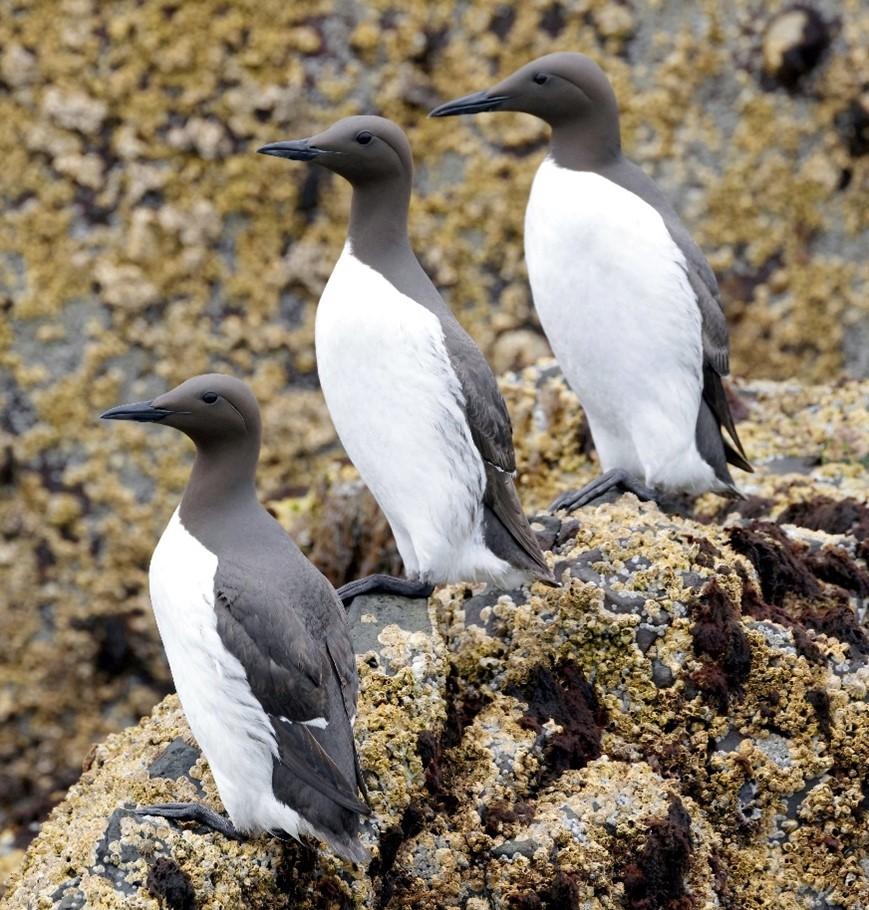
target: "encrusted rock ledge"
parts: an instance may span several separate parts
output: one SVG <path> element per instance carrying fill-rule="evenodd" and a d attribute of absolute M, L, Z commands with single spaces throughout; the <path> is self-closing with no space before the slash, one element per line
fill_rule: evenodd
<path fill-rule="evenodd" d="M 396 872 L 403 897 L 393 906 L 500 908 L 733 908 L 862 908 L 869 900 L 867 845 L 869 714 L 866 702 L 869 638 L 860 622 L 869 592 L 869 573 L 848 554 L 848 540 L 756 520 L 735 522 L 724 528 L 705 526 L 626 497 L 572 519 L 540 522 L 565 588 L 466 597 L 469 591 L 451 591 L 440 612 L 457 685 L 449 712 L 464 726 L 457 746 L 443 757 L 434 803 L 446 807 L 402 850 Z"/>
<path fill-rule="evenodd" d="M 376 853 L 367 875 L 302 848 L 266 840 L 240 846 L 198 831 L 132 818 L 125 808 L 137 802 L 216 795 L 207 768 L 190 742 L 176 698 L 168 697 L 145 722 L 95 749 L 86 772 L 34 841 L 8 907 L 166 907 L 565 908 L 864 908 L 869 901 L 866 858 L 869 745 L 867 636 L 859 620 L 869 589 L 869 574 L 849 553 L 849 540 L 755 520 L 711 528 L 626 497 L 572 519 L 537 522 L 565 584 L 561 590 L 532 589 L 501 596 L 454 586 L 433 598 L 449 657 L 448 675 L 438 634 L 429 629 L 422 603 L 364 602 L 356 618 L 363 685 L 358 734 L 377 814 L 366 836 Z"/>
<path fill-rule="evenodd" d="M 738 479 L 748 498 L 735 504 L 711 497 L 661 507 L 626 496 L 564 518 L 538 514 L 534 526 L 564 586 L 557 590 L 535 587 L 502 594 L 464 585 L 439 590 L 428 604 L 391 599 L 358 602 L 352 614 L 362 686 L 357 734 L 377 814 L 364 834 L 374 857 L 368 870 L 353 870 L 326 855 L 265 839 L 240 846 L 199 830 L 130 816 L 132 804 L 197 796 L 219 805 L 207 767 L 191 743 L 177 701 L 170 696 L 143 722 L 94 749 L 83 777 L 45 824 L 10 887 L 8 908 L 341 908 L 443 910 L 864 910 L 869 904 L 869 636 L 867 632 L 869 506 L 866 502 L 869 382 L 827 388 L 755 382 L 740 387 L 739 429 L 759 471 Z M 537 507 L 567 481 L 583 482 L 594 469 L 585 449 L 581 415 L 556 371 L 545 365 L 504 382 L 515 424 L 524 497 Z M 370 514 L 342 476 L 316 521 L 333 509 Z"/>

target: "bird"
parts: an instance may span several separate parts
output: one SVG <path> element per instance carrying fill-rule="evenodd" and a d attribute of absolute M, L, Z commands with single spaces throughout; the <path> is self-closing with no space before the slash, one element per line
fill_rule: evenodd
<path fill-rule="evenodd" d="M 315 348 L 320 385 L 340 441 L 388 520 L 405 567 L 406 579 L 379 574 L 350 582 L 338 589 L 346 604 L 355 596 L 373 591 L 427 597 L 436 583 L 485 581 L 507 590 L 536 579 L 556 584 L 519 501 L 513 480 L 516 469 L 510 417 L 486 358 L 449 310 L 412 250 L 407 228 L 413 169 L 411 146 L 403 131 L 391 120 L 371 115 L 346 117 L 311 138 L 270 143 L 257 150 L 262 154 L 315 163 L 344 177 L 353 188 L 347 240 L 318 302 L 315 327 Z"/>
<path fill-rule="evenodd" d="M 591 58 L 576 52 L 556 52 L 527 63 L 493 87 L 443 104 L 429 112 L 435 118 L 492 111 L 522 111 L 544 120 L 551 127 L 548 151 L 534 178 L 525 216 L 525 253 L 533 299 L 543 329 L 567 381 L 583 406 L 603 473 L 577 491 L 565 491 L 549 508 L 575 510 L 614 489 L 634 492 L 640 499 L 659 499 L 672 492 L 696 494 L 707 491 L 741 498 L 727 464 L 753 471 L 738 436 L 722 380 L 729 371 L 729 336 L 716 279 L 705 257 L 655 182 L 622 153 L 617 98 L 605 74 Z"/>
<path fill-rule="evenodd" d="M 137 808 L 136 813 L 197 822 L 235 839 L 266 832 L 283 839 L 317 838 L 348 862 L 365 863 L 368 853 L 359 840 L 360 818 L 371 813 L 352 733 L 359 685 L 345 608 L 331 585 L 257 499 L 255 477 L 261 442 L 261 413 L 251 389 L 239 379 L 221 373 L 195 376 L 155 399 L 119 405 L 101 414 L 102 419 L 155 423 L 180 430 L 195 443 L 196 456 L 185 491 L 153 553 L 149 570 L 150 599 L 178 695 L 192 732 L 207 759 L 229 820 L 201 803 L 170 803 Z"/>

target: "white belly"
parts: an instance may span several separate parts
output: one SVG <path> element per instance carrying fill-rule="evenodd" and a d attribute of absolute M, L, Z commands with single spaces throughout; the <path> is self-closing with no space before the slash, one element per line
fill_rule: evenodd
<path fill-rule="evenodd" d="M 463 393 L 449 361 L 439 320 L 429 311 L 399 291 L 380 274 L 355 258 L 346 247 L 321 297 L 316 318 L 316 349 L 319 377 L 330 414 L 344 448 L 385 513 L 395 535 L 406 570 L 436 582 L 487 578 L 503 565 L 482 544 L 482 497 L 485 481 L 482 460 L 472 440 L 463 407 Z"/>
<path fill-rule="evenodd" d="M 299 829 L 300 819 L 296 812 L 275 800 L 271 789 L 272 757 L 278 752 L 270 722 L 257 699 L 253 696 L 242 664 L 226 650 L 218 635 L 214 607 L 214 577 L 219 560 L 185 529 L 176 509 L 153 554 L 149 572 L 151 602 L 176 688 L 190 727 L 211 768 L 220 796 L 234 824 L 243 831 L 255 831 L 282 828 L 294 836 Z"/>
<path fill-rule="evenodd" d="M 623 468 L 651 485 L 687 489 L 707 489 L 715 484 L 713 470 L 698 455 L 694 439 L 702 385 L 701 315 L 687 277 L 684 256 L 670 236 L 659 213 L 637 196 L 595 173 L 562 169 L 546 158 L 535 177 L 526 213 L 525 249 L 534 302 L 543 327 L 566 378 L 584 406 L 603 469 Z"/>

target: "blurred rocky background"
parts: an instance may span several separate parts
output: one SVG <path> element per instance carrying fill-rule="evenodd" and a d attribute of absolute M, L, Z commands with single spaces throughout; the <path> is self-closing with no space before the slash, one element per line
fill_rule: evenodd
<path fill-rule="evenodd" d="M 397 562 L 387 529 L 340 454 L 317 386 L 312 341 L 315 302 L 341 246 L 350 191 L 343 183 L 311 169 L 254 155 L 264 141 L 308 135 L 346 114 L 375 110 L 406 127 L 418 158 L 411 231 L 424 265 L 500 373 L 524 367 L 549 353 L 531 309 L 522 254 L 522 218 L 531 176 L 544 151 L 545 130 L 520 114 L 445 123 L 425 120 L 426 110 L 446 98 L 483 87 L 530 57 L 556 49 L 585 50 L 605 66 L 622 104 L 624 145 L 668 191 L 718 273 L 732 330 L 734 374 L 754 380 L 796 380 L 769 393 L 775 406 L 745 439 L 754 459 L 774 461 L 783 492 L 772 495 L 769 477 L 744 479 L 759 514 L 777 515 L 821 494 L 801 476 L 817 477 L 841 524 L 839 501 L 854 502 L 854 534 L 865 539 L 859 478 L 866 467 L 864 387 L 844 380 L 869 375 L 867 224 L 869 15 L 859 0 L 803 4 L 525 0 L 521 3 L 286 2 L 7 0 L 0 15 L 0 309 L 0 868 L 11 868 L 47 811 L 76 779 L 90 744 L 135 722 L 172 688 L 147 602 L 147 559 L 184 483 L 191 447 L 171 434 L 97 423 L 97 413 L 114 403 L 151 396 L 198 371 L 227 370 L 250 380 L 263 405 L 267 435 L 260 479 L 261 493 L 334 581 Z M 592 471 L 578 415 L 569 441 L 535 432 L 534 415 L 512 397 L 528 509 L 544 505 L 566 449 L 572 472 Z M 799 434 L 790 437 L 794 414 L 809 414 Z M 562 389 L 543 402 L 569 408 Z M 700 503 L 699 512 L 713 517 L 721 503 Z M 849 476 L 848 494 L 832 495 Z M 829 463 L 852 466 L 830 475 Z"/>

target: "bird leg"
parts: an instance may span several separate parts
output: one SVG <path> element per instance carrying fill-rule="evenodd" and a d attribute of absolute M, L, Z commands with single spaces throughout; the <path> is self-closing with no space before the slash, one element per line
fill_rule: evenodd
<path fill-rule="evenodd" d="M 377 573 L 349 582 L 336 590 L 346 609 L 350 606 L 354 598 L 364 594 L 379 594 L 394 595 L 417 599 L 422 598 L 428 598 L 434 590 L 434 586 L 419 579 L 408 579 Z"/>
<path fill-rule="evenodd" d="M 242 841 L 246 839 L 235 827 L 230 821 L 202 803 L 192 802 L 182 803 L 178 802 L 145 806 L 136 808 L 131 811 L 140 816 L 154 816 L 183 821 L 192 821 L 211 829 L 231 839 Z"/>
<path fill-rule="evenodd" d="M 604 473 L 587 484 L 578 491 L 567 491 L 555 499 L 549 508 L 550 513 L 560 510 L 572 511 L 593 501 L 615 488 L 619 488 L 626 492 L 633 492 L 640 500 L 656 500 L 656 493 L 633 478 L 622 469 L 613 469 Z"/>

